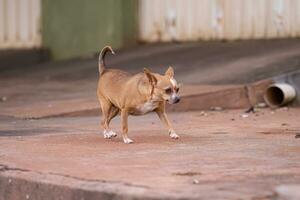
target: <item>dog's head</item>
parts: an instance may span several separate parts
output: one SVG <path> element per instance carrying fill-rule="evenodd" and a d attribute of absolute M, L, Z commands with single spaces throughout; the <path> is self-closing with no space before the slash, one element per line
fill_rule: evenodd
<path fill-rule="evenodd" d="M 150 83 L 153 87 L 152 88 L 152 98 L 155 100 L 163 101 L 164 100 L 171 104 L 179 103 L 180 99 L 180 98 L 178 94 L 179 90 L 179 86 L 177 82 L 174 78 L 174 71 L 172 67 L 170 66 L 166 71 L 164 75 L 162 75 L 150 72 L 149 70 L 145 68 L 144 72 L 148 79 Z"/>

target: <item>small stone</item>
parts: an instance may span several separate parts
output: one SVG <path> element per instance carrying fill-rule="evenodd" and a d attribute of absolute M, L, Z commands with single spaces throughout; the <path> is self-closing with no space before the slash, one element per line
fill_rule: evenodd
<path fill-rule="evenodd" d="M 213 111 L 220 111 L 225 110 L 221 107 L 215 106 L 217 107 L 211 107 L 210 109 Z"/>
<path fill-rule="evenodd" d="M 7 101 L 7 97 L 5 96 L 4 96 L 0 98 L 0 101 L 3 102 Z"/>
<path fill-rule="evenodd" d="M 199 184 L 199 180 L 197 179 L 193 179 L 193 184 Z"/>
<path fill-rule="evenodd" d="M 242 118 L 246 118 L 250 116 L 247 114 L 242 114 L 241 116 Z"/>
<path fill-rule="evenodd" d="M 285 111 L 287 111 L 289 109 L 286 105 L 285 107 L 280 108 Z"/>
<path fill-rule="evenodd" d="M 26 199 L 29 199 L 30 197 L 27 193 L 26 195 Z"/>
<path fill-rule="evenodd" d="M 260 112 L 260 109 L 258 108 L 254 108 L 254 113 Z"/>
<path fill-rule="evenodd" d="M 201 111 L 200 114 L 202 116 L 207 116 L 207 113 L 203 111 Z"/>
<path fill-rule="evenodd" d="M 10 179 L 8 179 L 8 183 L 12 183 L 12 180 Z"/>
<path fill-rule="evenodd" d="M 259 108 L 266 108 L 267 106 L 267 104 L 263 102 L 261 102 L 257 104 L 256 107 Z"/>

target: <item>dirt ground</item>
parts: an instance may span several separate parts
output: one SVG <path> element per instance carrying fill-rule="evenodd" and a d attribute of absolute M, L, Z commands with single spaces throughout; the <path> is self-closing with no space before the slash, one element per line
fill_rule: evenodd
<path fill-rule="evenodd" d="M 35 120 L 18 120 L 13 118 L 1 117 L 0 126 L 0 154 L 2 170 L 0 170 L 0 188 L 4 188 L 0 192 L 4 199 L 12 199 L 10 191 L 13 184 L 7 185 L 8 176 L 37 182 L 40 188 L 49 181 L 55 185 L 67 185 L 72 188 L 83 188 L 83 190 L 109 191 L 119 198 L 159 198 L 218 199 L 274 199 L 276 195 L 276 188 L 281 185 L 300 184 L 300 139 L 295 138 L 300 132 L 300 109 L 294 109 L 283 108 L 275 111 L 267 109 L 242 117 L 243 110 L 173 113 L 170 116 L 177 132 L 181 136 L 179 140 L 173 140 L 169 138 L 167 132 L 154 114 L 138 117 L 131 117 L 129 121 L 130 137 L 136 142 L 131 145 L 123 144 L 120 133 L 120 122 L 119 117 L 114 121 L 112 127 L 119 134 L 115 139 L 104 139 L 99 128 L 99 117 L 80 117 L 54 118 Z M 22 192 L 35 199 L 38 192 L 29 186 Z M 54 194 L 59 195 L 65 199 L 73 190 L 62 194 L 54 190 Z M 90 195 L 84 193 L 73 199 L 84 199 Z M 94 189 L 97 184 L 102 185 L 101 189 Z M 18 185 L 18 181 L 12 182 Z"/>

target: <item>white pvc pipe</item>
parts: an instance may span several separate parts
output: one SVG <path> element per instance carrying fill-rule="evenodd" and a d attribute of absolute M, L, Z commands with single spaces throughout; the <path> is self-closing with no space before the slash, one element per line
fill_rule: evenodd
<path fill-rule="evenodd" d="M 268 87 L 265 93 L 264 98 L 265 102 L 271 107 L 277 107 L 282 106 L 290 102 L 295 99 L 296 95 L 296 91 L 294 87 L 288 84 L 284 83 L 276 83 Z"/>

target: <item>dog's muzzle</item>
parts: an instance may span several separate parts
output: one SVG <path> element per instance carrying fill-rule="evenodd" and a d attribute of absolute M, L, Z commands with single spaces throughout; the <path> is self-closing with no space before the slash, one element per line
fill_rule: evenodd
<path fill-rule="evenodd" d="M 171 104 L 175 104 L 179 102 L 180 102 L 180 97 L 176 94 L 175 93 L 171 95 L 169 102 Z"/>

